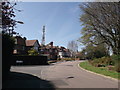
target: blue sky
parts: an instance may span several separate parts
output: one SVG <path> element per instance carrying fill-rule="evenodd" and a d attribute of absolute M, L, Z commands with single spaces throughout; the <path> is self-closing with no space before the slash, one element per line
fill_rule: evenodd
<path fill-rule="evenodd" d="M 18 2 L 15 8 L 19 9 L 20 10 L 24 10 L 21 12 L 17 12 L 16 10 L 16 20 L 20 20 L 24 22 L 24 25 L 18 24 L 16 29 L 14 30 L 17 32 L 23 35 L 21 36 L 23 37 L 27 37 L 28 40 L 38 39 L 41 44 L 42 34 L 42 28 L 44 24 L 46 26 L 45 43 L 47 44 L 52 41 L 53 41 L 55 46 L 62 46 L 67 47 L 68 42 L 72 40 L 76 40 L 81 36 L 80 31 L 82 27 L 81 28 L 81 24 L 79 20 L 79 19 L 81 12 L 79 6 L 80 2 L 76 3 L 78 2 Z M 80 51 L 81 47 L 78 43 Z"/>

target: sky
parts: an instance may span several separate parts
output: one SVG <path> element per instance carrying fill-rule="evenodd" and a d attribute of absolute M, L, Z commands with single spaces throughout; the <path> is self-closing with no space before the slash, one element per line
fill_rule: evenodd
<path fill-rule="evenodd" d="M 17 9 L 22 10 L 22 12 L 17 12 L 16 10 L 16 15 L 15 19 L 18 20 L 22 21 L 25 23 L 23 24 L 17 24 L 17 28 L 15 28 L 15 31 L 21 34 L 22 36 L 27 38 L 27 40 L 32 40 L 37 39 L 41 44 L 42 36 L 42 29 L 44 24 L 45 26 L 45 44 L 47 44 L 52 41 L 53 41 L 55 46 L 63 46 L 67 48 L 68 41 L 69 42 L 73 40 L 77 40 L 81 36 L 80 31 L 82 28 L 81 24 L 82 24 L 79 19 L 82 13 L 79 7 L 80 2 L 18 2 L 16 6 L 14 7 Z M 78 43 L 79 49 L 80 51 L 83 46 L 79 46 L 81 45 Z"/>

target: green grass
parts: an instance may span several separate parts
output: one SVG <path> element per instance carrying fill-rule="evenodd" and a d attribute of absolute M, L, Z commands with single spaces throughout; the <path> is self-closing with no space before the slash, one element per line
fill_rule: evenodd
<path fill-rule="evenodd" d="M 95 67 L 91 65 L 90 65 L 88 61 L 84 62 L 82 62 L 80 63 L 80 67 L 81 67 L 90 71 L 100 74 L 107 76 L 109 76 L 113 78 L 120 79 L 120 73 L 114 71 L 110 71 L 105 67 L 99 68 L 101 67 Z"/>

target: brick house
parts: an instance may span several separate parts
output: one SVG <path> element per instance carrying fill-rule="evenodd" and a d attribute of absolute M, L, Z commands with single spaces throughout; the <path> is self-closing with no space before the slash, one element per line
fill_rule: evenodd
<path fill-rule="evenodd" d="M 50 42 L 49 44 L 42 46 L 39 44 L 38 40 L 26 40 L 25 36 L 24 38 L 23 38 L 19 36 L 16 36 L 15 39 L 15 46 L 13 54 L 22 55 L 23 55 L 27 54 L 28 50 L 30 50 L 32 48 L 39 52 L 41 55 L 45 55 L 48 56 L 49 59 L 53 59 L 56 60 L 58 58 L 70 57 L 71 55 L 70 51 L 64 47 L 60 47 L 56 46 L 53 45 L 53 42 Z"/>
<path fill-rule="evenodd" d="M 15 36 L 14 39 L 15 37 L 15 44 L 13 54 L 18 54 L 16 55 L 20 54 L 18 55 L 25 54 L 26 54 L 26 42 L 25 44 L 26 38 L 25 37 L 23 38 L 19 36 Z"/>
<path fill-rule="evenodd" d="M 56 46 L 53 46 L 53 42 L 50 42 L 50 43 L 46 45 L 41 47 L 40 49 L 40 53 L 48 56 L 49 59 L 57 59 L 58 51 Z"/>
<path fill-rule="evenodd" d="M 32 48 L 36 50 L 37 51 L 39 51 L 39 47 L 40 47 L 38 40 L 26 40 L 25 36 L 23 39 L 21 36 L 16 36 L 14 37 L 15 39 L 15 45 L 14 49 L 13 54 L 19 55 L 23 55 L 27 54 L 28 50 L 30 50 Z"/>

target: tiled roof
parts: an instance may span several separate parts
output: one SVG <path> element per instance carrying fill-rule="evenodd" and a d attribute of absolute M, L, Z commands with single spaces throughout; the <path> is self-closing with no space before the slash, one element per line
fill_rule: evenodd
<path fill-rule="evenodd" d="M 36 40 L 26 40 L 26 46 L 34 46 L 34 43 L 38 41 Z"/>

